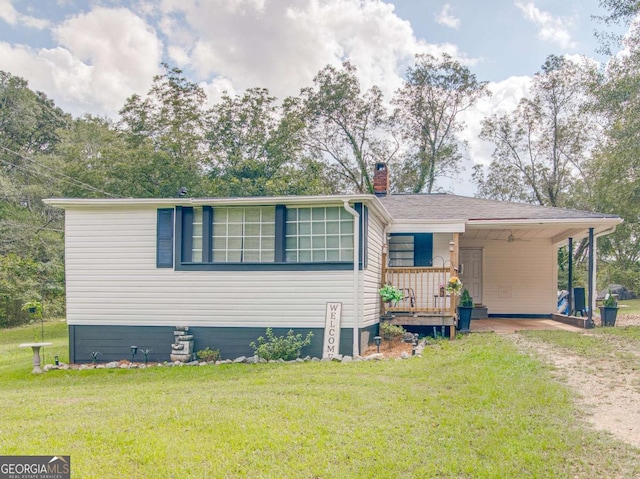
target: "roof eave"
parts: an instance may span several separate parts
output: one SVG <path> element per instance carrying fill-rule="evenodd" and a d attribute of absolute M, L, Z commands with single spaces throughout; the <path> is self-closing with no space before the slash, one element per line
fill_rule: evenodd
<path fill-rule="evenodd" d="M 345 201 L 352 203 L 363 202 L 369 207 L 387 223 L 391 222 L 392 218 L 388 212 L 377 199 L 375 195 L 365 194 L 354 194 L 352 195 L 303 196 L 251 197 L 223 198 L 95 198 L 51 198 L 43 199 L 44 203 L 50 206 L 64 209 L 73 208 L 79 208 L 112 207 L 116 206 L 125 207 L 151 207 L 196 206 L 204 205 L 215 206 L 240 206 L 259 205 L 268 206 L 281 204 L 301 206 L 318 204 L 343 206 Z"/>

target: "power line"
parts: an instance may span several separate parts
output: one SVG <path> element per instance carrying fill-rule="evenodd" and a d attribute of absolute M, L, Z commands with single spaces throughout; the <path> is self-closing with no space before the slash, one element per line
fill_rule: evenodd
<path fill-rule="evenodd" d="M 65 179 L 69 182 L 73 183 L 87 190 L 98 192 L 112 198 L 121 198 L 121 196 L 115 195 L 88 184 L 69 176 L 59 172 L 54 169 L 49 167 L 23 155 L 4 146 L 0 146 L 0 148 L 19 157 L 24 160 L 29 161 L 40 167 L 50 171 L 63 178 L 58 178 L 44 173 L 26 169 L 7 160 L 0 159 L 2 162 L 23 170 L 29 173 L 34 173 L 41 174 L 50 178 L 57 180 Z"/>
<path fill-rule="evenodd" d="M 10 221 L 2 220 L 0 220 L 0 225 L 5 225 L 21 227 L 28 228 L 35 228 L 39 230 L 41 230 L 59 232 L 63 233 L 65 231 L 61 229 L 51 228 L 47 228 L 47 227 L 30 224 Z"/>

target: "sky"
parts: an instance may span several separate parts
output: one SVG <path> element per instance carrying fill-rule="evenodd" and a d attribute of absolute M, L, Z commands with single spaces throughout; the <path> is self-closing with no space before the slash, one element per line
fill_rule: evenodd
<path fill-rule="evenodd" d="M 585 55 L 600 61 L 594 32 L 599 26 L 591 17 L 603 13 L 595 0 L 195 0 L 0 0 L 0 69 L 28 80 L 30 88 L 46 93 L 61 108 L 77 117 L 86 113 L 117 118 L 117 113 L 130 95 L 147 93 L 154 75 L 162 73 L 162 61 L 182 69 L 186 77 L 202 86 L 213 105 L 225 91 L 231 94 L 242 93 L 246 88 L 265 87 L 278 98 L 299 94 L 300 89 L 311 85 L 314 75 L 327 64 L 338 65 L 347 58 L 356 66 L 362 87 L 380 86 L 388 101 L 402 82 L 403 75 L 417 53 L 449 53 L 469 68 L 480 81 L 488 81 L 492 95 L 463 116 L 466 126 L 459 139 L 469 142 L 462 177 L 441 181 L 439 187 L 458 194 L 473 195 L 474 191 L 469 179 L 473 163 L 489 164 L 493 147 L 477 138 L 483 116 L 510 111 L 527 92 L 529 81 L 550 54 Z"/>

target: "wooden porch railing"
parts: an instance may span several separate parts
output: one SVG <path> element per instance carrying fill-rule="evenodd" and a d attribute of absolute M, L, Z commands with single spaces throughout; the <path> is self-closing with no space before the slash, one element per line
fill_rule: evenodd
<path fill-rule="evenodd" d="M 451 269 L 438 267 L 387 267 L 384 271 L 383 284 L 390 284 L 404 292 L 404 298 L 396 304 L 384 304 L 384 313 L 391 312 L 427 313 L 436 314 L 454 314 L 455 305 L 451 303 L 452 298 L 444 289 L 451 275 Z"/>

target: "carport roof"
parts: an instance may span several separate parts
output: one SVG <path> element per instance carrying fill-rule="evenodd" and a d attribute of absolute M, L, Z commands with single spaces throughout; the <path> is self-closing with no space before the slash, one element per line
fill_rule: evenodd
<path fill-rule="evenodd" d="M 619 216 L 593 212 L 509 202 L 467 197 L 449 194 L 394 194 L 378 198 L 394 220 L 423 220 L 427 221 L 460 220 L 465 222 L 495 220 L 549 220 L 556 221 L 561 220 L 618 219 Z"/>

